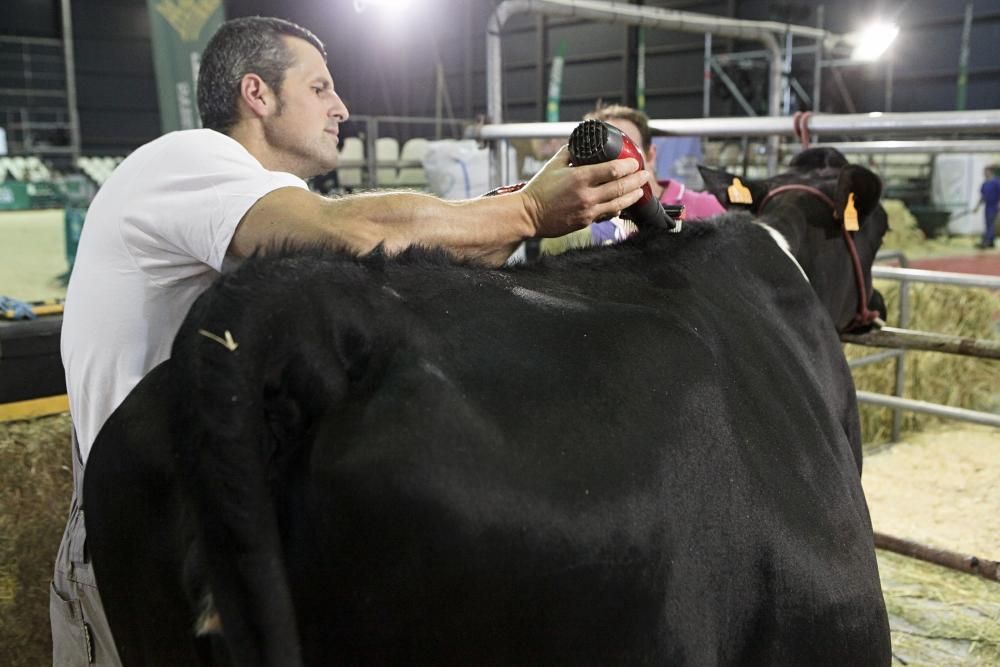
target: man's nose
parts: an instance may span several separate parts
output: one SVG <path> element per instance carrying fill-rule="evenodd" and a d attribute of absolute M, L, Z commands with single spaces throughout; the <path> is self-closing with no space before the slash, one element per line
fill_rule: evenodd
<path fill-rule="evenodd" d="M 329 112 L 329 115 L 337 118 L 339 122 L 345 122 L 349 117 L 349 112 L 346 106 L 342 100 L 338 95 L 334 94 L 334 101 Z"/>

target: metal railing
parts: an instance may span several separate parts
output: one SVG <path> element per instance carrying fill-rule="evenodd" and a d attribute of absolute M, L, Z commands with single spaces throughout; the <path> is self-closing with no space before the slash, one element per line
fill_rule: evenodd
<path fill-rule="evenodd" d="M 912 282 L 1000 290 L 1000 277 L 981 275 L 911 269 L 905 254 L 896 251 L 878 253 L 876 261 L 897 260 L 901 267 L 872 266 L 872 279 L 895 280 L 900 282 L 899 296 L 900 302 L 899 329 L 888 330 L 885 337 L 876 331 L 861 335 L 844 334 L 840 337 L 844 342 L 875 347 L 890 347 L 894 348 L 851 360 L 848 365 L 853 368 L 890 359 L 895 359 L 893 396 L 863 391 L 857 391 L 857 401 L 890 408 L 893 416 L 891 438 L 894 442 L 899 440 L 902 424 L 902 411 L 906 410 L 1000 428 L 1000 414 L 970 410 L 918 400 L 904 398 L 906 349 L 932 350 L 989 359 L 1000 359 L 1000 343 L 909 331 L 910 310 L 909 287 Z"/>

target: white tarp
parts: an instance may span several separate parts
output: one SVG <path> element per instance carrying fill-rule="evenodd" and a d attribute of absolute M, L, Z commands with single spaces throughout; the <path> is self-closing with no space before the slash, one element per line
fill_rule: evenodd
<path fill-rule="evenodd" d="M 982 154 L 938 154 L 934 159 L 931 187 L 931 201 L 935 206 L 953 211 L 948 226 L 949 232 L 953 234 L 974 235 L 982 234 L 984 227 L 984 212 L 981 206 L 977 212 L 972 210 L 979 201 L 984 169 L 990 165 L 1000 163 L 1000 155 Z"/>

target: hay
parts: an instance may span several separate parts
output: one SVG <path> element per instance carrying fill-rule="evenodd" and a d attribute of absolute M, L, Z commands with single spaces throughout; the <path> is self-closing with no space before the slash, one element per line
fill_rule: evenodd
<path fill-rule="evenodd" d="M 968 254 L 973 250 L 973 241 L 972 237 L 954 236 L 943 236 L 933 239 L 927 239 L 917 225 L 917 220 L 901 200 L 887 199 L 881 202 L 887 214 L 890 229 L 884 238 L 881 247 L 883 251 L 901 251 L 910 260 L 931 256 L 940 256 Z"/>
<path fill-rule="evenodd" d="M 70 449 L 70 422 L 67 414 L 33 420 L 0 424 L 0 644 L 3 664 L 29 667 L 51 664 L 51 642 L 48 615 L 48 589 L 57 548 L 65 524 L 72 488 Z"/>
<path fill-rule="evenodd" d="M 1000 412 L 1000 362 L 934 352 L 910 351 L 906 353 L 904 397 L 968 409 L 991 412 Z M 910 320 L 906 328 L 992 340 L 1000 340 L 997 318 L 1000 313 L 1000 295 L 991 290 L 927 284 L 912 284 L 910 288 Z M 856 387 L 860 390 L 892 395 L 893 391 L 895 361 L 888 360 L 852 369 Z M 887 442 L 891 436 L 891 409 L 861 404 L 862 434 L 865 445 L 872 445 Z M 929 415 L 904 411 L 902 425 L 903 432 L 913 432 L 954 422 Z M 875 281 L 875 286 L 884 294 L 889 309 L 888 324 L 899 326 L 899 283 L 895 281 Z M 878 352 L 876 348 L 847 344 L 844 352 L 850 360 Z"/>
<path fill-rule="evenodd" d="M 1000 665 L 1000 584 L 888 552 L 877 551 L 883 593 L 889 614 L 895 665 L 905 661 L 909 666 L 979 665 Z"/>

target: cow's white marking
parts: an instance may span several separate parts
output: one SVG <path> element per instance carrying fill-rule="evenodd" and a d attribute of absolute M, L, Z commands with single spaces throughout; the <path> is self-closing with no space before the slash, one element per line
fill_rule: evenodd
<path fill-rule="evenodd" d="M 402 300 L 403 298 L 398 292 L 391 287 L 384 285 L 382 287 L 382 291 L 395 299 Z"/>
<path fill-rule="evenodd" d="M 518 286 L 514 286 L 511 291 L 516 296 L 525 300 L 534 305 L 562 310 L 588 311 L 589 307 L 585 304 L 580 302 L 553 296 Z"/>
<path fill-rule="evenodd" d="M 767 224 L 759 221 L 753 221 L 766 230 L 779 247 L 795 265 L 808 283 L 809 280 L 800 264 L 791 252 L 789 243 L 783 234 Z"/>

